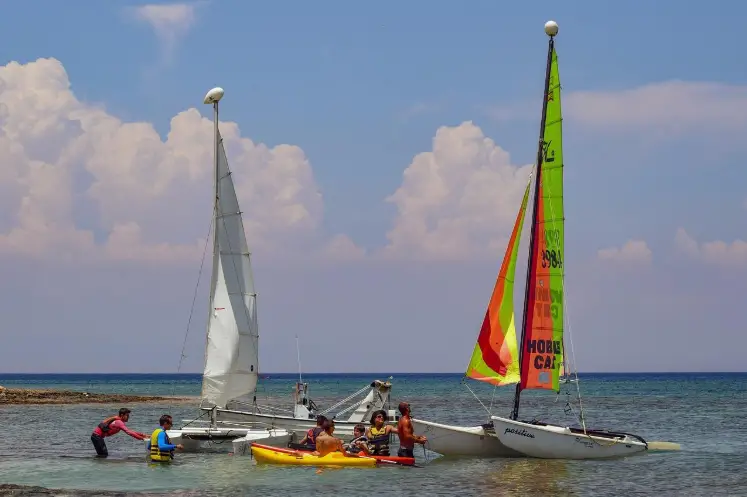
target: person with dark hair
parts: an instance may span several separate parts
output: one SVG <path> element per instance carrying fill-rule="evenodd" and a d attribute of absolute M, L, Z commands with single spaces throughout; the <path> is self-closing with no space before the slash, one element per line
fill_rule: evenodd
<path fill-rule="evenodd" d="M 172 444 L 168 436 L 167 432 L 173 425 L 172 416 L 165 414 L 160 417 L 159 422 L 160 427 L 153 431 L 148 446 L 149 458 L 151 462 L 170 462 L 174 457 L 174 449 L 182 450 L 184 445 L 178 444 L 176 445 Z"/>
<path fill-rule="evenodd" d="M 304 438 L 300 441 L 300 445 L 311 450 L 316 450 L 316 438 L 323 430 L 322 425 L 327 420 L 326 416 L 319 414 L 316 419 L 316 427 L 308 430 Z"/>
<path fill-rule="evenodd" d="M 411 420 L 411 408 L 408 402 L 401 402 L 398 407 L 401 414 L 398 424 L 397 431 L 400 443 L 400 448 L 398 451 L 398 457 L 414 457 L 413 451 L 415 443 L 424 444 L 428 441 L 425 436 L 421 436 L 415 435 Z"/>
<path fill-rule="evenodd" d="M 344 447 L 342 440 L 334 437 L 334 420 L 330 419 L 326 419 L 322 425 L 323 430 L 316 438 L 316 449 L 313 454 L 321 457 L 333 452 L 340 452 L 347 456 L 354 455 L 347 452 Z"/>
<path fill-rule="evenodd" d="M 367 445 L 368 439 L 366 435 L 366 430 L 363 424 L 356 424 L 353 430 L 353 439 L 348 443 L 346 447 L 348 452 L 352 454 L 356 454 L 362 452 L 365 454 L 368 454 L 368 449 Z"/>
<path fill-rule="evenodd" d="M 391 434 L 396 434 L 397 430 L 393 426 L 385 424 L 387 417 L 386 411 L 382 410 L 373 411 L 370 421 L 371 425 L 367 431 L 369 453 L 376 455 L 390 455 L 389 446 Z"/>
<path fill-rule="evenodd" d="M 114 435 L 121 431 L 138 440 L 143 440 L 147 438 L 146 434 L 130 430 L 125 423 L 129 420 L 130 410 L 126 408 L 121 408 L 116 416 L 112 416 L 105 419 L 100 423 L 96 427 L 93 431 L 91 436 L 91 440 L 98 456 L 104 458 L 108 457 L 108 451 L 104 438 Z"/>

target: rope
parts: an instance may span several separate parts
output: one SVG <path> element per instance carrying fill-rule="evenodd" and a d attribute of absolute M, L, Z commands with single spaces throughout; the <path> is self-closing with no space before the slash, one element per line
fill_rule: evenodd
<path fill-rule="evenodd" d="M 342 400 L 323 411 L 319 414 L 325 414 L 351 400 L 355 397 L 366 391 L 370 386 L 366 384 L 366 386 Z M 357 403 L 359 405 L 363 402 L 361 401 Z M 347 411 L 346 409 L 343 413 Z"/>
<path fill-rule="evenodd" d="M 492 413 L 491 412 L 479 398 L 472 390 L 466 382 L 462 382 L 465 386 L 480 404 L 486 411 L 489 417 Z"/>
<path fill-rule="evenodd" d="M 185 351 L 190 329 L 199 287 L 204 266 L 205 258 L 208 246 L 208 244 L 213 225 L 213 216 L 211 216 L 208 232 L 205 240 L 205 244 L 202 257 L 194 292 L 187 325 L 177 369 L 177 375 L 180 371 L 184 360 L 186 358 Z M 172 384 L 172 396 L 175 396 L 176 380 Z"/>

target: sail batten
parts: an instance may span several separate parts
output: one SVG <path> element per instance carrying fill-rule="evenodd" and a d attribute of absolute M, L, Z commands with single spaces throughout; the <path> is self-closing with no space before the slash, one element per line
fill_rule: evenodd
<path fill-rule="evenodd" d="M 214 405 L 224 407 L 231 400 L 253 392 L 256 387 L 258 376 L 258 331 L 256 293 L 251 267 L 251 259 L 233 181 L 222 140 L 219 135 L 217 154 L 217 195 L 215 209 L 215 226 L 214 230 L 215 244 L 211 285 L 205 365 L 203 375 L 202 400 Z"/>
<path fill-rule="evenodd" d="M 520 209 L 518 213 L 493 292 L 491 296 L 471 359 L 465 375 L 473 379 L 497 385 L 505 385 L 518 383 L 520 379 L 519 373 L 518 354 L 513 296 L 515 273 L 520 241 L 529 195 L 530 184 L 527 184 Z"/>

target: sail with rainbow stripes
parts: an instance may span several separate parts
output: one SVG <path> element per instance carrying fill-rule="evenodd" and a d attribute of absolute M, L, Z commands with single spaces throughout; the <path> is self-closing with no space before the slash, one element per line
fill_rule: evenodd
<path fill-rule="evenodd" d="M 497 385 L 517 384 L 520 380 L 513 294 L 517 258 L 521 234 L 528 202 L 531 180 L 526 188 L 523 198 L 491 298 L 478 337 L 466 374 L 469 378 Z"/>

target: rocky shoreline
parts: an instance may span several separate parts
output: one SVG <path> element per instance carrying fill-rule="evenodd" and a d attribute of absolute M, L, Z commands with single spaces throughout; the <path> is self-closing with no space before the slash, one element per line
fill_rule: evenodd
<path fill-rule="evenodd" d="M 148 402 L 171 403 L 183 403 L 195 401 L 195 398 L 187 397 L 155 396 L 105 393 L 91 393 L 78 391 L 31 389 L 13 389 L 0 386 L 0 405 L 47 404 L 79 404 L 94 403 L 98 404 L 111 403 L 144 403 Z"/>

